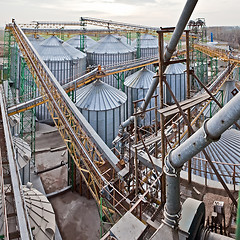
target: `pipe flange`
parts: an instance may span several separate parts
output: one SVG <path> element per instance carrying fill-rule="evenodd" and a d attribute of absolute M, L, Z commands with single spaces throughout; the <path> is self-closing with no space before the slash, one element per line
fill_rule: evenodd
<path fill-rule="evenodd" d="M 221 135 L 217 137 L 214 136 L 210 134 L 208 130 L 207 129 L 207 125 L 206 127 L 207 122 L 211 119 L 210 118 L 206 119 L 203 123 L 203 130 L 205 135 L 204 138 L 213 142 L 218 141 L 221 137 Z"/>
<path fill-rule="evenodd" d="M 166 203 L 164 206 L 164 219 L 161 221 L 165 224 L 174 229 L 177 229 L 179 224 L 178 224 L 181 218 L 181 214 L 182 206 L 180 209 L 178 213 L 176 214 L 170 214 L 167 212 Z"/>
<path fill-rule="evenodd" d="M 172 177 L 178 177 L 178 175 L 179 169 L 174 168 L 171 162 L 170 156 L 172 151 L 175 150 L 173 149 L 175 148 L 171 149 L 169 153 L 166 157 L 165 160 L 165 164 L 163 170 L 166 175 Z"/>

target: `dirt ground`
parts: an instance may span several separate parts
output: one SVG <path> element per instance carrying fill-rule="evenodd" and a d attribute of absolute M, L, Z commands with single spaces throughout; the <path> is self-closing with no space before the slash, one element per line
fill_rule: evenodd
<path fill-rule="evenodd" d="M 233 228 L 234 224 L 233 220 L 235 219 L 235 214 L 232 212 L 236 212 L 236 210 L 233 206 L 232 200 L 228 197 L 227 193 L 223 190 L 215 189 L 210 188 L 196 184 L 189 184 L 185 181 L 181 181 L 181 196 L 182 202 L 187 199 L 186 198 L 190 197 L 204 202 L 205 206 L 205 220 L 207 221 L 208 216 L 211 219 L 212 214 L 214 210 L 214 201 L 220 201 L 224 202 L 224 210 L 225 214 L 226 226 L 231 233 L 235 233 Z M 232 194 L 235 196 L 233 197 L 237 198 L 237 192 L 236 192 Z M 232 216 L 233 218 L 230 217 Z"/>
<path fill-rule="evenodd" d="M 89 200 L 75 192 L 68 191 L 60 195 L 58 195 L 49 199 L 56 213 L 56 220 L 62 236 L 63 240 L 95 240 L 99 239 L 100 233 L 100 223 L 98 211 L 96 204 L 94 200 Z M 61 138 L 55 127 L 43 124 L 39 124 L 39 129 L 36 133 L 36 170 L 39 171 L 55 166 L 63 161 L 67 163 L 67 153 L 66 148 L 64 148 L 64 143 Z M 67 186 L 67 165 L 54 170 L 41 174 L 41 178 L 46 194 L 51 193 L 62 189 Z M 58 147 L 63 147 L 57 150 Z"/>

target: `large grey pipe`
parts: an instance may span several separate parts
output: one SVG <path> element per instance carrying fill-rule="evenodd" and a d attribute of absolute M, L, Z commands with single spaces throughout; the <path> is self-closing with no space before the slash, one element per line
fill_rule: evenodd
<path fill-rule="evenodd" d="M 233 238 L 226 236 L 215 233 L 210 231 L 211 230 L 203 229 L 201 232 L 201 236 L 198 238 L 201 240 L 233 240 Z"/>
<path fill-rule="evenodd" d="M 185 28 L 194 9 L 198 1 L 199 0 L 188 0 L 185 6 L 174 31 L 171 39 L 166 49 L 164 56 L 164 61 L 167 62 L 170 60 L 175 50 L 181 36 Z M 154 79 L 145 97 L 145 102 L 144 100 L 140 108 L 143 111 L 145 111 L 157 86 L 159 82 L 159 78 L 154 78 Z M 163 68 L 163 72 L 164 72 L 166 68 L 166 64 Z"/>
<path fill-rule="evenodd" d="M 180 182 L 179 173 L 184 163 L 193 157 L 207 146 L 213 141 L 220 139 L 222 133 L 228 129 L 232 124 L 240 118 L 240 94 L 238 94 L 215 115 L 209 120 L 204 122 L 203 126 L 182 144 L 177 148 L 172 150 L 166 158 L 165 163 L 165 168 L 164 170 L 167 176 L 166 178 L 167 182 L 167 199 L 165 207 L 164 216 L 165 214 L 164 222 L 168 225 L 173 227 L 177 227 L 180 214 L 181 210 L 180 199 Z"/>
<path fill-rule="evenodd" d="M 199 0 L 187 0 L 187 1 L 180 17 L 171 39 L 167 48 L 164 55 L 164 59 L 166 62 L 170 60 L 175 50 L 179 40 L 185 28 L 194 9 L 198 1 Z M 159 78 L 154 78 L 154 79 L 145 97 L 145 100 L 140 107 L 140 111 L 145 111 L 148 105 L 159 82 Z M 132 115 L 131 117 L 121 124 L 120 127 L 119 131 L 120 135 L 123 133 L 123 129 L 129 125 L 134 121 L 134 117 Z M 166 67 L 165 65 L 163 71 L 165 71 Z"/>

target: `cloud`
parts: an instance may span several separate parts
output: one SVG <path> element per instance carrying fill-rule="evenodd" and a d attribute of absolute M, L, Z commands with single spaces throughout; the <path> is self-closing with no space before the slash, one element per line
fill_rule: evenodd
<path fill-rule="evenodd" d="M 23 22 L 28 23 L 35 19 L 40 20 L 59 20 L 78 21 L 80 16 L 86 16 L 107 19 L 144 25 L 157 26 L 175 26 L 178 19 L 187 0 L 97 0 L 50 0 L 12 0 L 8 1 L 1 1 L 0 27 L 11 21 L 11 18 L 15 18 L 19 22 Z M 237 6 L 239 5 L 238 0 L 214 0 L 210 1 L 206 0 L 202 0 L 198 2 L 193 14 L 192 19 L 200 17 L 205 17 L 208 25 L 237 25 L 240 21 L 240 17 Z"/>

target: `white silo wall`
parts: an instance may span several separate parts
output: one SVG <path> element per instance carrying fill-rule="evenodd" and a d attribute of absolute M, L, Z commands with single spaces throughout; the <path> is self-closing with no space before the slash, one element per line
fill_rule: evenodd
<path fill-rule="evenodd" d="M 186 98 L 186 94 L 187 82 L 186 73 L 184 72 L 186 68 L 185 65 L 184 65 L 180 63 L 176 63 L 178 64 L 173 64 L 168 66 L 165 72 L 166 76 L 166 79 L 172 91 L 179 102 L 185 100 Z M 169 105 L 174 104 L 175 102 L 165 84 L 164 83 L 164 88 L 165 98 L 164 102 Z"/>
<path fill-rule="evenodd" d="M 103 82 L 98 80 L 86 86 L 77 91 L 76 105 L 83 115 L 88 121 L 94 129 L 107 145 L 111 148 L 112 146 L 112 142 L 115 138 L 117 136 L 120 123 L 125 120 L 125 115 L 126 101 L 127 99 L 126 94 Z"/>
<path fill-rule="evenodd" d="M 158 57 L 158 38 L 155 36 L 149 34 L 145 34 L 140 36 L 140 58 L 157 57 Z M 155 72 L 155 69 L 153 65 L 150 65 L 146 67 L 146 68 L 154 72 Z M 135 47 L 136 51 L 138 47 L 137 45 L 138 43 L 137 39 L 135 39 L 132 45 Z M 165 42 L 164 45 L 165 46 L 166 46 Z"/>
<path fill-rule="evenodd" d="M 80 35 L 76 35 L 78 36 L 74 36 L 65 42 L 77 49 L 80 50 Z M 85 51 L 89 48 L 96 44 L 97 42 L 90 37 L 86 35 L 82 35 L 84 36 L 84 49 Z"/>
<path fill-rule="evenodd" d="M 142 69 L 138 71 L 127 77 L 124 84 L 125 86 L 125 92 L 127 95 L 127 101 L 126 116 L 129 117 L 133 115 L 134 111 L 133 101 L 139 100 L 144 98 L 146 95 L 151 84 L 153 80 L 154 73 L 148 69 L 144 68 L 142 68 Z M 140 124 L 144 126 L 148 126 L 154 124 L 155 118 L 155 114 L 154 110 L 151 111 L 146 113 L 145 118 L 141 120 L 140 119 Z M 147 109 L 155 107 L 155 100 L 156 99 L 152 98 L 147 108 Z M 158 95 L 159 93 L 159 87 L 157 87 L 156 91 L 155 89 L 154 95 Z M 141 102 L 137 103 L 138 108 L 143 103 Z M 159 96 L 157 102 L 159 106 Z"/>
<path fill-rule="evenodd" d="M 86 70 L 86 54 L 78 50 L 54 36 L 50 37 L 50 38 L 43 41 L 39 44 L 35 44 L 36 49 L 50 70 L 59 82 L 62 86 L 63 85 L 74 79 L 84 74 Z M 36 107 L 36 115 L 39 121 L 52 123 L 52 119 L 45 104 Z M 37 89 L 37 95 L 41 94 Z"/>
<path fill-rule="evenodd" d="M 130 46 L 122 42 L 117 38 L 112 35 L 108 35 L 102 39 L 98 42 L 92 47 L 86 50 L 87 55 L 88 65 L 95 65 L 108 66 L 115 65 L 121 62 L 127 62 L 134 59 L 135 57 L 136 51 Z M 102 79 L 103 81 L 112 86 L 121 88 L 123 84 L 119 83 L 118 82 L 115 76 L 111 75 Z"/>

